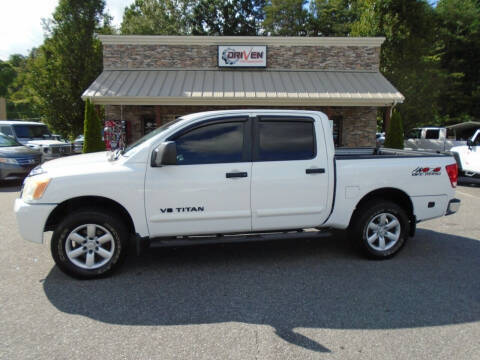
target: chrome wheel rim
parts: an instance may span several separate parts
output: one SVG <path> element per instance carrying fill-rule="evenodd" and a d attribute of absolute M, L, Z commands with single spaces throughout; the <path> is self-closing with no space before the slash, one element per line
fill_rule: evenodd
<path fill-rule="evenodd" d="M 365 233 L 365 237 L 370 247 L 378 251 L 383 251 L 388 250 L 394 246 L 399 241 L 401 232 L 401 225 L 397 217 L 390 213 L 382 213 L 373 217 L 368 224 Z"/>
<path fill-rule="evenodd" d="M 96 224 L 84 224 L 74 229 L 67 237 L 65 243 L 65 249 L 68 259 L 75 265 L 81 268 L 90 270 L 99 268 L 106 264 L 113 256 L 115 249 L 115 243 L 112 233 L 104 227 Z"/>

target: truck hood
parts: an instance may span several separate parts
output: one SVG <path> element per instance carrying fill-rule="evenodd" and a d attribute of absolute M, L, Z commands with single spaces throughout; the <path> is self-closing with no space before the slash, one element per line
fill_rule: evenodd
<path fill-rule="evenodd" d="M 68 170 L 75 170 L 75 172 L 91 172 L 97 169 L 107 166 L 113 162 L 108 160 L 108 152 L 100 152 L 85 154 L 68 156 L 48 161 L 42 164 L 42 168 L 48 172 L 52 172 L 59 171 L 60 174 L 65 172 Z"/>
<path fill-rule="evenodd" d="M 10 147 L 0 147 L 0 156 L 12 157 L 25 156 L 30 156 L 41 155 L 41 153 L 39 150 L 35 150 L 31 148 L 23 146 L 14 146 Z"/>
<path fill-rule="evenodd" d="M 47 139 L 43 140 L 37 139 L 39 140 L 32 140 L 20 139 L 20 142 L 25 145 L 28 146 L 34 145 L 39 146 L 61 145 L 67 145 L 69 144 L 56 140 L 49 140 Z"/>

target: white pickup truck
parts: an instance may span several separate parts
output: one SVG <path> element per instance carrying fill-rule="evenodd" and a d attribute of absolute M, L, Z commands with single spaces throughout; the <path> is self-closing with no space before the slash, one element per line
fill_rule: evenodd
<path fill-rule="evenodd" d="M 404 142 L 404 148 L 407 150 L 415 150 L 431 152 L 445 152 L 456 146 L 465 145 L 467 141 L 460 140 L 456 140 L 453 136 L 448 137 L 449 129 L 444 127 L 425 127 L 423 128 L 415 128 L 411 130 L 406 134 Z"/>
<path fill-rule="evenodd" d="M 287 110 L 230 110 L 199 113 L 182 117 L 155 130 L 121 152 L 88 154 L 50 161 L 33 170 L 26 179 L 20 197 L 16 200 L 15 210 L 21 235 L 27 240 L 42 244 L 44 231 L 52 231 L 51 248 L 53 258 L 61 270 L 75 277 L 92 278 L 108 274 L 119 266 L 127 251 L 129 240 L 134 239 L 138 250 L 146 245 L 184 245 L 220 242 L 320 236 L 322 229 L 349 229 L 350 236 L 364 253 L 370 257 L 380 259 L 391 257 L 401 249 L 409 236 L 413 236 L 417 222 L 451 214 L 457 211 L 460 201 L 454 198 L 457 178 L 457 164 L 452 156 L 416 153 L 389 149 L 349 149 L 335 152 L 331 128 L 327 116 L 320 112 Z M 303 231 L 314 228 L 320 231 Z"/>
<path fill-rule="evenodd" d="M 467 141 L 466 145 L 452 147 L 450 151 L 457 161 L 459 168 L 459 172 L 468 177 L 480 178 L 480 129 L 475 132 L 475 134 Z"/>

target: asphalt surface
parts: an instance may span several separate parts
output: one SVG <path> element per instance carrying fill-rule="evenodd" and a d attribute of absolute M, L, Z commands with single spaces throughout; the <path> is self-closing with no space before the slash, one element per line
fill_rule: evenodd
<path fill-rule="evenodd" d="M 19 189 L 17 183 L 0 183 L 0 359 L 324 359 L 480 359 L 480 185 L 458 186 L 457 195 L 462 201 L 460 213 L 420 224 L 416 235 L 396 258 L 386 261 L 368 261 L 356 255 L 344 234 L 316 240 L 291 240 L 262 243 L 216 245 L 171 249 L 155 249 L 139 257 L 131 256 L 120 271 L 110 278 L 92 281 L 74 280 L 60 272 L 51 259 L 48 244 L 40 245 L 25 242 L 19 236 L 12 208 Z"/>

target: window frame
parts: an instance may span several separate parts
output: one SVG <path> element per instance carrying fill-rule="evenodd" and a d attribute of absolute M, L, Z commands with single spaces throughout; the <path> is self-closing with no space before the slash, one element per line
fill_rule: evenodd
<path fill-rule="evenodd" d="M 177 165 L 185 166 L 192 165 L 203 165 L 222 164 L 235 163 L 252 162 L 252 152 L 251 120 L 247 115 L 235 116 L 224 116 L 217 118 L 206 119 L 187 126 L 179 130 L 175 133 L 169 136 L 165 141 L 175 141 L 182 136 L 187 134 L 195 130 L 206 127 L 211 125 L 231 123 L 244 123 L 243 132 L 243 143 L 242 156 L 241 160 L 232 162 L 216 162 L 193 164 L 183 164 L 177 163 Z"/>
<path fill-rule="evenodd" d="M 315 119 L 307 116 L 290 116 L 262 115 L 254 118 L 253 125 L 253 138 L 252 161 L 255 162 L 269 162 L 292 161 L 303 161 L 315 159 L 317 156 L 317 144 L 315 124 Z M 297 122 L 306 123 L 310 123 L 312 127 L 313 135 L 313 156 L 308 158 L 296 159 L 262 160 L 259 158 L 260 148 L 260 122 L 287 122 L 292 123 Z"/>

